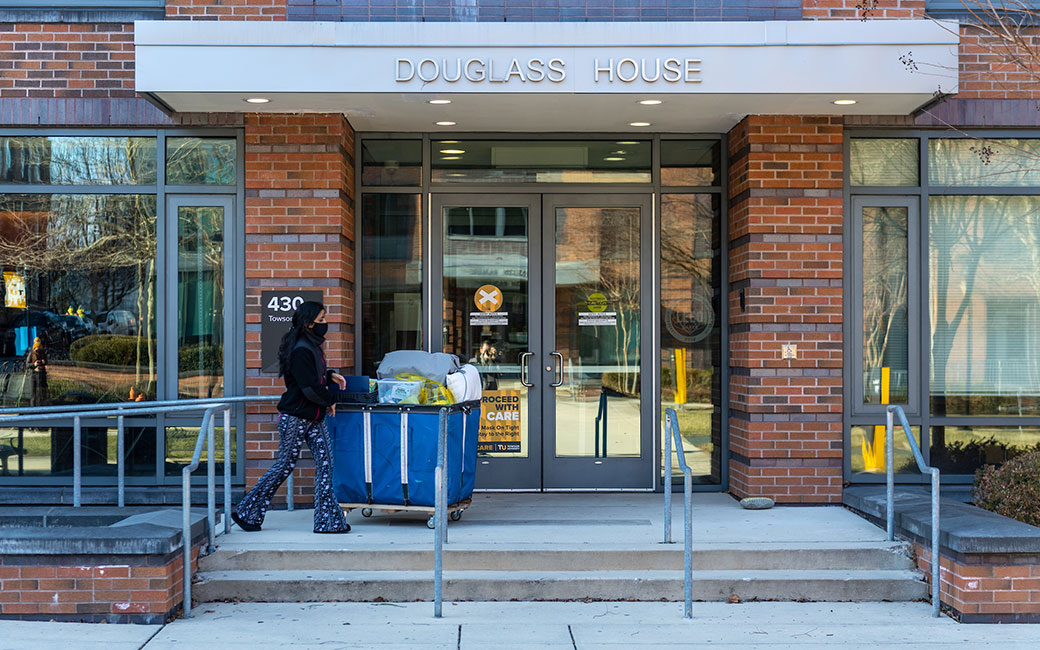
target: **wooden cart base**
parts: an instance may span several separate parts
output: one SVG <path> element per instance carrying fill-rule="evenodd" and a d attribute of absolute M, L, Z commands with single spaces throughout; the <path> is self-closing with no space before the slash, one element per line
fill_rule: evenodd
<path fill-rule="evenodd" d="M 341 508 L 345 514 L 355 509 L 361 509 L 362 516 L 367 518 L 372 516 L 374 510 L 378 510 L 382 513 L 413 512 L 431 513 L 426 526 L 431 529 L 435 529 L 434 507 L 428 506 L 407 506 L 394 504 L 339 503 Z M 471 505 L 471 499 L 465 499 L 457 503 L 447 506 L 450 520 L 457 521 L 461 519 L 462 513 Z"/>

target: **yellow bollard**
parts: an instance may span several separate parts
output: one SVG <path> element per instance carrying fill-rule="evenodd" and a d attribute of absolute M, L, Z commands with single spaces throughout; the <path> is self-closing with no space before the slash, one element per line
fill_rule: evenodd
<path fill-rule="evenodd" d="M 682 348 L 678 348 L 674 350 L 675 368 L 675 379 L 676 383 L 675 394 L 675 403 L 679 405 L 687 403 L 687 382 L 686 359 L 686 349 Z"/>
<path fill-rule="evenodd" d="M 878 473 L 886 471 L 885 460 L 886 427 L 882 425 L 874 425 L 873 445 L 868 444 L 864 439 L 862 447 L 865 471 Z M 887 406 L 890 402 L 890 368 L 883 366 L 881 376 L 881 404 Z"/>

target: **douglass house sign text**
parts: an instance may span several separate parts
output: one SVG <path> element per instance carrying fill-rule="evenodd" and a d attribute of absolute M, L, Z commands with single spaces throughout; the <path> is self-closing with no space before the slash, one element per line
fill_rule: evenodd
<path fill-rule="evenodd" d="M 567 61 L 562 58 L 500 58 L 475 56 L 440 58 L 396 58 L 396 82 L 403 83 L 418 81 L 425 83 L 445 82 L 452 83 L 463 81 L 474 83 L 539 83 L 543 82 L 560 83 L 567 79 L 568 70 Z M 674 57 L 596 57 L 578 74 L 587 74 L 594 83 L 629 83 L 640 81 L 647 83 L 690 84 L 701 83 L 701 58 Z"/>

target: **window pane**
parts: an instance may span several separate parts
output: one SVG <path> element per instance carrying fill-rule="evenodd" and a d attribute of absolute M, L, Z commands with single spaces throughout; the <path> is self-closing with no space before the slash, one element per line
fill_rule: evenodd
<path fill-rule="evenodd" d="M 850 181 L 853 186 L 915 186 L 919 184 L 919 152 L 917 139 L 873 138 L 852 138 L 850 142 Z"/>
<path fill-rule="evenodd" d="M 422 140 L 377 140 L 365 139 L 362 143 L 362 184 L 378 186 L 421 186 L 422 158 Z"/>
<path fill-rule="evenodd" d="M 931 400 L 932 412 L 937 415 L 1040 415 L 1040 273 L 1040 196 L 933 196 L 930 200 L 930 226 Z"/>
<path fill-rule="evenodd" d="M 1033 451 L 1040 451 L 1040 427 L 958 426 L 939 426 L 930 428 L 932 433 L 930 464 L 940 469 L 943 474 L 972 474 L 984 465 L 999 465 L 1021 454 Z"/>
<path fill-rule="evenodd" d="M 720 184 L 719 175 L 721 164 L 721 146 L 719 141 L 696 141 L 662 140 L 660 144 L 661 148 L 661 184 L 668 186 L 711 186 Z"/>
<path fill-rule="evenodd" d="M 0 308 L 0 401 L 4 406 L 123 401 L 140 395 L 154 399 L 157 370 L 155 331 L 156 197 L 141 195 L 72 195 L 0 194 L 0 265 L 3 275 L 3 304 Z"/>
<path fill-rule="evenodd" d="M 362 304 L 362 373 L 375 377 L 375 366 L 387 352 L 398 349 L 421 349 L 422 289 L 422 236 L 420 198 L 418 194 L 365 194 L 362 198 L 362 239 L 361 244 L 362 266 L 361 294 Z"/>
<path fill-rule="evenodd" d="M 191 426 L 168 426 L 165 430 L 165 475 L 170 476 L 181 476 L 183 466 L 190 464 L 200 431 L 198 424 Z M 215 455 L 215 470 L 218 476 L 223 473 L 223 465 L 225 460 L 224 449 L 224 433 L 223 420 L 218 413 L 214 431 Z M 233 426 L 230 433 L 230 459 L 232 464 L 231 471 L 233 475 L 236 471 L 237 445 L 237 428 Z M 208 461 L 207 446 L 204 444 L 200 459 L 201 465 Z"/>
<path fill-rule="evenodd" d="M 863 243 L 862 269 L 863 353 L 863 404 L 905 404 L 908 400 L 908 319 L 907 306 L 908 284 L 908 209 L 904 207 L 864 207 L 862 211 Z"/>
<path fill-rule="evenodd" d="M 852 473 L 879 474 L 883 475 L 886 471 L 886 430 L 884 424 L 874 426 L 852 426 L 851 431 L 851 469 Z M 906 436 L 901 427 L 897 425 L 894 429 L 894 464 L 896 473 L 920 474 L 918 468 Z M 920 427 L 911 425 L 911 431 L 916 441 L 920 446 Z"/>
<path fill-rule="evenodd" d="M 224 315 L 224 273 L 223 240 L 224 208 L 220 206 L 178 206 L 178 398 L 201 398 L 218 397 L 224 394 L 224 358 L 223 337 Z"/>
<path fill-rule="evenodd" d="M 74 437 L 72 426 L 46 428 L 7 426 L 0 428 L 0 476 L 73 476 Z M 84 476 L 100 476 L 115 477 L 117 473 L 117 431 L 112 420 L 112 426 L 91 426 L 85 422 L 82 431 L 82 472 Z M 128 422 L 124 433 L 125 455 L 125 471 L 127 476 L 154 476 L 156 440 L 154 427 L 131 426 Z"/>
<path fill-rule="evenodd" d="M 169 137 L 166 141 L 166 183 L 173 185 L 234 185 L 236 181 L 236 139 L 229 138 Z"/>
<path fill-rule="evenodd" d="M 71 185 L 148 185 L 156 183 L 156 139 L 141 137 L 0 136 L 0 183 Z"/>
<path fill-rule="evenodd" d="M 700 483 L 719 483 L 721 479 L 720 336 L 717 289 L 720 279 L 719 248 L 720 200 L 718 195 L 696 194 L 664 194 L 661 200 L 661 351 L 662 375 L 660 400 L 663 415 L 665 407 L 676 410 L 687 462 L 693 469 L 694 481 Z M 673 475 L 683 476 L 674 452 L 670 466 Z"/>
<path fill-rule="evenodd" d="M 651 179 L 650 141 L 474 141 L 442 140 L 432 142 L 432 181 L 444 183 L 595 183 L 600 182 L 623 183 L 649 183 Z"/>
<path fill-rule="evenodd" d="M 1019 186 L 1040 185 L 1040 139 L 1003 139 L 997 140 L 970 138 L 934 138 L 929 141 L 929 180 L 932 185 L 953 186 Z"/>

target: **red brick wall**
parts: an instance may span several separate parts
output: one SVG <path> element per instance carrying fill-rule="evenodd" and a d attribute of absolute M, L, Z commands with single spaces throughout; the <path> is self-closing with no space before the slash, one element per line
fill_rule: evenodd
<path fill-rule="evenodd" d="M 803 0 L 803 19 L 810 20 L 835 19 L 915 19 L 924 17 L 925 0 L 827 0 Z"/>
<path fill-rule="evenodd" d="M 134 96 L 134 53 L 132 24 L 60 24 L 8 24 L 0 24 L 0 95 L 4 98 L 46 97 L 69 98 L 113 98 Z"/>
<path fill-rule="evenodd" d="M 1035 555 L 1023 554 L 977 554 L 954 559 L 942 554 L 940 565 L 940 600 L 944 606 L 950 608 L 952 616 L 964 622 L 1040 622 L 1040 563 Z M 931 581 L 931 547 L 914 542 L 918 569 L 925 574 L 927 580 Z"/>
<path fill-rule="evenodd" d="M 1040 67 L 1026 68 L 1014 63 L 1016 50 L 1007 50 L 1001 41 L 970 26 L 962 26 L 959 65 L 959 91 L 955 97 L 959 99 L 1009 99 L 1013 98 L 1032 99 L 1040 97 Z M 1040 30 L 1023 28 L 1017 31 L 1031 47 L 1032 52 L 1040 51 Z"/>
<path fill-rule="evenodd" d="M 165 621 L 183 602 L 183 557 L 179 552 L 163 563 L 149 564 L 150 556 L 106 556 L 100 561 L 90 556 L 59 558 L 44 556 L 0 556 L 0 618 L 28 618 L 49 617 L 59 620 L 74 620 L 120 622 L 130 621 L 156 623 Z M 199 546 L 195 546 L 192 557 L 193 573 L 197 568 Z"/>
<path fill-rule="evenodd" d="M 262 289 L 321 289 L 324 293 L 330 326 L 325 349 L 330 365 L 349 373 L 354 357 L 354 286 L 353 130 L 342 115 L 250 114 L 246 120 L 246 352 L 247 386 L 250 393 L 279 394 L 284 388 L 281 378 L 260 372 L 261 354 L 259 331 Z M 255 408 L 247 420 L 247 486 L 254 483 L 277 456 L 278 440 L 273 407 Z M 298 503 L 312 502 L 313 467 L 298 468 L 295 474 Z"/>
<path fill-rule="evenodd" d="M 286 20 L 286 0 L 166 0 L 166 19 L 193 20 L 239 20 L 282 21 Z"/>
<path fill-rule="evenodd" d="M 839 502 L 841 493 L 842 423 L 842 118 L 826 116 L 748 116 L 729 134 L 730 170 L 729 202 L 731 387 L 730 404 L 730 489 L 736 496 L 763 495 L 784 502 Z M 797 344 L 798 360 L 781 360 L 781 344 Z"/>

